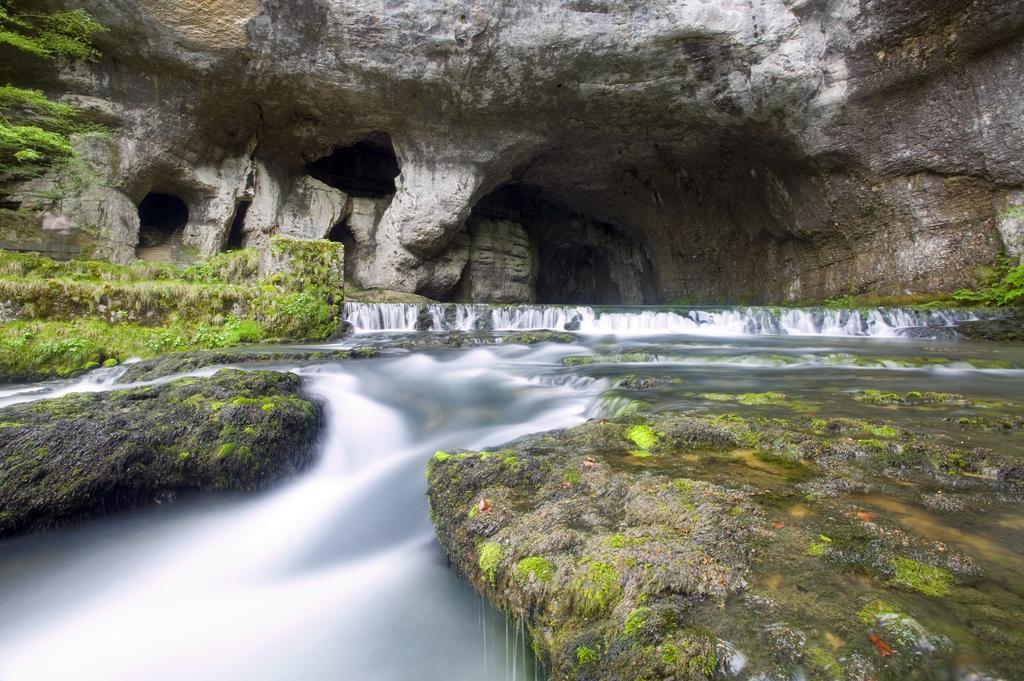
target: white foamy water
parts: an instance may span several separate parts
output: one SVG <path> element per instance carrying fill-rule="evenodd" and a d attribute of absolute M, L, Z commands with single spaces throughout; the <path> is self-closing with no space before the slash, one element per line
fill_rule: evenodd
<path fill-rule="evenodd" d="M 504 617 L 486 608 L 447 565 L 432 532 L 424 495 L 426 462 L 437 449 L 492 447 L 527 433 L 578 424 L 596 393 L 582 385 L 541 384 L 514 370 L 491 349 L 472 350 L 444 360 L 421 355 L 359 363 L 317 365 L 304 369 L 311 390 L 324 399 L 327 428 L 318 464 L 294 482 L 265 495 L 197 506 L 182 501 L 165 510 L 148 509 L 76 528 L 5 541 L 0 558 L 0 673 L 2 681 L 128 681 L 338 679 L 406 680 L 411 678 L 500 681 L 534 679 L 533 661 L 526 663 L 525 640 L 503 640 Z M 106 375 L 101 374 L 35 392 L 14 392 L 8 399 L 35 399 L 76 390 L 110 390 Z"/>
<path fill-rule="evenodd" d="M 905 330 L 927 327 L 945 328 L 963 321 L 978 319 L 979 313 L 968 310 L 948 310 L 924 311 L 896 308 L 864 310 L 844 310 L 819 308 L 797 309 L 755 307 L 718 309 L 648 309 L 619 311 L 581 306 L 497 306 L 450 304 L 389 304 L 345 303 L 345 317 L 357 333 L 431 331 L 435 332 L 470 331 L 572 330 L 582 334 L 624 335 L 673 334 L 719 337 L 759 335 L 895 337 Z"/>

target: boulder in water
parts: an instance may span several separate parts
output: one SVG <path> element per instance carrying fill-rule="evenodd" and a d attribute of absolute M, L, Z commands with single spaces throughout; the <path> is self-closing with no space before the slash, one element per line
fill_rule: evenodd
<path fill-rule="evenodd" d="M 0 409 L 0 537 L 164 500 L 184 491 L 253 491 L 265 488 L 296 474 L 311 462 L 323 417 L 319 403 L 302 393 L 300 379 L 291 373 L 224 370 L 209 378 L 184 378 L 162 385 L 104 393 L 81 393 Z"/>

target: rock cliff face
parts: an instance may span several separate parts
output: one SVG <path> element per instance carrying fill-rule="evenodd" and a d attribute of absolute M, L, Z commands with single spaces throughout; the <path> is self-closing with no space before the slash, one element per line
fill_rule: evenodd
<path fill-rule="evenodd" d="M 112 140 L 91 144 L 101 172 L 55 207 L 81 224 L 99 228 L 101 252 L 118 261 L 132 258 L 140 236 L 136 207 L 150 191 L 180 196 L 190 210 L 183 241 L 207 255 L 234 241 L 259 245 L 271 233 L 350 240 L 350 274 L 361 284 L 451 298 L 459 291 L 500 300 L 513 294 L 493 281 L 508 266 L 524 299 L 592 298 L 589 302 L 739 299 L 764 301 L 822 297 L 852 292 L 886 294 L 944 290 L 970 283 L 974 269 L 1002 252 L 1020 254 L 1020 207 L 1024 202 L 1024 6 L 1021 0 L 654 0 L 650 1 L 562 0 L 542 3 L 469 0 L 374 2 L 347 0 L 61 0 L 53 4 L 84 5 L 111 29 L 100 41 L 105 58 L 94 66 L 68 66 L 52 76 L 52 86 L 117 128 Z M 530 246 L 511 256 L 512 243 L 488 228 L 526 236 Z M 486 197 L 529 196 L 537 211 L 502 199 L 487 207 Z M 522 258 L 527 249 L 539 270 L 534 292 Z"/>

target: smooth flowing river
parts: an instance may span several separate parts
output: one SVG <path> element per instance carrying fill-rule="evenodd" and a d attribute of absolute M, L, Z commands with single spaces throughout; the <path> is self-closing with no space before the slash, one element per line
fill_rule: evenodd
<path fill-rule="evenodd" d="M 517 626 L 492 610 L 449 567 L 434 537 L 424 496 L 426 462 L 436 450 L 495 446 L 527 433 L 566 427 L 596 416 L 614 416 L 624 403 L 615 379 L 638 371 L 679 379 L 644 396 L 657 409 L 722 410 L 707 394 L 780 391 L 813 405 L 816 413 L 847 414 L 861 407 L 834 397 L 857 389 L 936 390 L 1024 402 L 1024 349 L 1007 345 L 902 338 L 899 324 L 916 320 L 891 315 L 770 323 L 756 313 L 732 311 L 717 319 L 657 317 L 657 311 L 623 313 L 615 319 L 583 316 L 578 343 L 409 349 L 408 343 L 431 333 L 415 330 L 417 313 L 361 307 L 348 310 L 359 333 L 339 346 L 381 344 L 384 355 L 372 360 L 261 366 L 296 371 L 327 404 L 327 426 L 318 463 L 301 477 L 270 493 L 252 497 L 194 498 L 0 543 L 0 681 L 230 680 L 502 680 L 539 678 Z M 47 397 L 73 390 L 110 390 L 120 369 L 97 371 L 78 380 L 0 389 L 0 405 Z M 1024 523 L 989 538 L 1002 544 L 1000 570 L 1015 598 L 1024 594 Z M 508 329 L 572 324 L 572 319 L 542 309 L 531 320 L 506 323 Z M 477 328 L 461 311 L 463 328 Z"/>

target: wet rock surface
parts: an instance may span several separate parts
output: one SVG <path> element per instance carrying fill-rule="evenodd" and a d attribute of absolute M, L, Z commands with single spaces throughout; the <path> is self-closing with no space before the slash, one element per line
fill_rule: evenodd
<path fill-rule="evenodd" d="M 1024 341 L 1024 312 L 1018 312 L 999 319 L 981 320 L 957 324 L 956 330 L 962 337 L 978 340 L 1019 342 Z"/>
<path fill-rule="evenodd" d="M 1018 435 L 1002 435 L 996 450 L 948 434 L 941 410 L 957 408 L 955 401 L 880 406 L 867 418 L 753 415 L 750 410 L 799 411 L 780 394 L 773 399 L 738 396 L 746 414 L 661 413 L 595 420 L 568 430 L 528 437 L 490 452 L 438 452 L 428 467 L 428 496 L 438 536 L 456 568 L 488 599 L 526 625 L 535 652 L 554 679 L 787 679 L 798 673 L 809 679 L 1014 678 L 1022 664 L 1024 598 L 1004 581 L 1024 568 L 1023 556 L 996 543 L 991 518 L 1018 518 L 1024 494 L 1017 471 L 1024 454 Z M 908 427 L 892 418 L 894 409 L 923 412 L 935 427 Z"/>
<path fill-rule="evenodd" d="M 320 404 L 302 392 L 300 379 L 293 374 L 259 371 L 222 370 L 210 378 L 185 378 L 161 385 L 103 393 L 81 393 L 0 409 L 0 537 L 71 522 L 82 518 L 172 499 L 176 494 L 189 491 L 252 491 L 264 489 L 297 473 L 311 463 L 322 419 Z"/>

